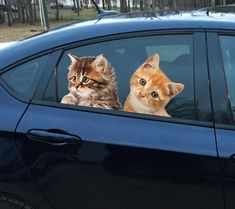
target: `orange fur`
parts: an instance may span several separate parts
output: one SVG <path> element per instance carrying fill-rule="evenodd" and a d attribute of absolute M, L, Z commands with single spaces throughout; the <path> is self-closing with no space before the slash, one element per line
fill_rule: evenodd
<path fill-rule="evenodd" d="M 175 83 L 170 80 L 161 70 L 159 66 L 160 59 L 158 54 L 155 54 L 150 57 L 135 71 L 130 80 L 130 92 L 124 104 L 124 110 L 131 112 L 137 112 L 147 114 L 152 114 L 162 116 L 170 117 L 165 108 L 171 98 L 172 98 L 178 94 L 184 89 L 184 85 L 180 83 Z"/>

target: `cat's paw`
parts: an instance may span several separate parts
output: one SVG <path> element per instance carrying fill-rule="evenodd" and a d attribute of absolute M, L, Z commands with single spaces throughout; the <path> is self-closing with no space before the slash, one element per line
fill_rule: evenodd
<path fill-rule="evenodd" d="M 69 95 L 66 95 L 62 98 L 61 103 L 64 104 L 76 105 L 77 104 L 77 100 L 73 95 L 67 94 Z"/>

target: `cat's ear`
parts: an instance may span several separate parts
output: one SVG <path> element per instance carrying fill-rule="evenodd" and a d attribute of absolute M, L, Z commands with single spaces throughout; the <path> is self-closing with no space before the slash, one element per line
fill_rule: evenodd
<path fill-rule="evenodd" d="M 145 63 L 146 64 L 150 67 L 148 68 L 157 69 L 159 68 L 160 58 L 158 54 L 154 54 L 148 58 Z"/>
<path fill-rule="evenodd" d="M 71 53 L 68 54 L 68 55 L 73 63 L 74 62 L 75 62 L 79 60 L 79 58 L 73 54 Z"/>
<path fill-rule="evenodd" d="M 97 71 L 102 72 L 107 68 L 108 64 L 108 62 L 106 58 L 101 54 L 102 55 L 98 55 L 94 61 L 93 60 L 92 64 L 95 68 Z"/>
<path fill-rule="evenodd" d="M 184 85 L 180 83 L 170 82 L 167 86 L 169 94 L 170 97 L 174 97 L 179 94 L 179 93 L 183 91 L 184 87 Z"/>

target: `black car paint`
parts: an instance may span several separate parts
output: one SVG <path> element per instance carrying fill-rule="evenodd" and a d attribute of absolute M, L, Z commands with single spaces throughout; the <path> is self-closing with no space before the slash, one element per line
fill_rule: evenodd
<path fill-rule="evenodd" d="M 1 147 L 8 155 L 4 156 L 8 163 L 2 164 L 0 178 L 0 191 L 14 194 L 29 201 L 38 208 L 95 208 L 182 208 L 206 208 L 217 209 L 225 208 L 232 209 L 234 204 L 233 196 L 234 192 L 234 166 L 230 156 L 234 156 L 233 141 L 234 135 L 233 126 L 228 125 L 224 127 L 219 124 L 223 121 L 231 125 L 231 119 L 226 112 L 228 105 L 224 103 L 226 88 L 223 76 L 215 76 L 215 73 L 221 73 L 221 58 L 215 49 L 219 45 L 211 41 L 216 39 L 216 31 L 206 34 L 203 30 L 196 38 L 206 44 L 196 49 L 195 66 L 195 72 L 198 83 L 204 83 L 197 91 L 201 113 L 198 117 L 204 117 L 205 113 L 210 118 L 209 123 L 172 119 L 166 120 L 161 118 L 143 117 L 133 114 L 128 117 L 124 114 L 115 114 L 109 111 L 91 111 L 87 109 L 69 109 L 65 106 L 60 108 L 50 103 L 39 102 L 35 99 L 29 102 L 18 100 L 6 92 L 4 88 L 0 86 L 0 99 L 5 102 L 0 103 L 1 127 Z M 28 135 L 31 130 L 41 130 L 45 136 L 61 135 L 76 136 L 80 139 L 72 143 L 64 144 L 45 143 L 43 140 L 39 141 Z M 37 92 L 38 97 L 45 86 L 41 85 Z M 220 103 L 214 101 L 218 95 Z M 57 51 L 55 57 L 59 57 L 59 52 Z M 210 92 L 214 100 L 210 100 Z M 223 110 L 221 115 L 217 110 Z M 220 91 L 216 90 L 219 84 Z M 199 70 L 203 71 L 203 77 Z M 212 85 L 208 85 L 209 79 Z M 11 149 L 11 155 L 7 151 Z M 1 81 L 1 86 L 5 85 Z M 53 64 L 55 67 L 56 59 Z M 209 62 L 207 66 L 207 57 Z M 203 66 L 202 70 L 199 64 Z"/>
<path fill-rule="evenodd" d="M 38 207 L 47 209 L 51 208 L 49 203 L 35 185 L 35 184 L 32 178 L 29 174 L 19 154 L 15 141 L 16 137 L 15 134 L 15 130 L 17 126 L 20 119 L 26 110 L 29 105 L 16 99 L 7 93 L 5 89 L 0 86 L 0 100 L 5 102 L 0 102 L 0 113 L 1 117 L 0 130 L 1 139 L 0 148 L 0 187 L 1 203 L 2 201 L 6 202 L 8 197 L 10 201 L 16 200 L 18 204 L 24 204 L 30 208 Z M 22 201 L 18 200 L 22 198 Z"/>

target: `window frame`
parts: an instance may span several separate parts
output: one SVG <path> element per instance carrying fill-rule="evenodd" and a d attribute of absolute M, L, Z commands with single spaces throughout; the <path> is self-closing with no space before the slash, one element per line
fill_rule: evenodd
<path fill-rule="evenodd" d="M 235 130 L 235 124 L 232 112 L 230 101 L 228 95 L 228 91 L 226 78 L 224 66 L 223 59 L 222 51 L 219 39 L 220 36 L 235 36 L 235 31 L 231 30 L 208 30 L 207 33 L 208 56 L 208 62 L 210 75 L 211 85 L 211 97 L 212 105 L 213 109 L 212 109 L 214 117 L 213 120 L 214 120 L 215 128 L 224 129 Z M 222 122 L 221 115 L 223 115 L 223 117 L 226 122 Z M 221 88 L 218 92 L 218 85 Z"/>
<path fill-rule="evenodd" d="M 194 67 L 194 72 L 195 70 L 195 65 L 199 66 L 201 63 L 195 63 L 195 57 L 202 53 L 201 47 L 199 47 L 195 50 L 196 42 L 201 41 L 205 41 L 205 30 L 199 29 L 190 30 L 186 29 L 185 30 L 181 30 L 175 29 L 177 30 L 167 30 L 149 31 L 129 33 L 115 35 L 103 37 L 99 37 L 92 39 L 81 41 L 58 48 L 57 61 L 55 66 L 53 70 L 51 70 L 51 74 L 47 73 L 48 77 L 46 78 L 48 83 L 53 74 L 57 72 L 58 65 L 64 53 L 64 51 L 73 49 L 74 48 L 102 42 L 110 41 L 114 40 L 130 38 L 147 36 L 170 35 L 192 35 L 193 37 Z M 44 85 L 44 87 L 41 87 L 40 90 L 38 89 L 32 101 L 32 104 L 42 105 L 54 107 L 58 108 L 69 109 L 73 111 L 78 111 L 91 112 L 110 115 L 143 119 L 158 121 L 163 121 L 177 123 L 182 124 L 186 124 L 209 127 L 213 127 L 213 121 L 207 121 L 195 120 L 176 118 L 171 117 L 169 118 L 159 116 L 127 112 L 95 108 L 86 107 L 78 106 L 71 106 L 59 103 L 47 101 L 43 101 L 42 97 L 46 91 L 48 85 Z M 209 110 L 208 111 L 210 115 L 212 114 L 210 96 L 207 101 Z M 197 95 L 198 101 L 205 98 L 200 99 L 200 95 L 194 88 L 195 96 Z M 206 64 L 204 71 L 208 75 L 208 69 Z M 196 79 L 193 86 L 198 85 Z M 208 78 L 206 81 L 205 85 L 208 85 Z M 205 54 L 207 49 L 203 49 Z M 58 89 L 56 93 L 58 96 Z M 195 78 L 195 72 L 194 73 L 194 80 Z M 196 60 L 199 62 L 199 59 Z M 209 92 L 209 85 L 208 90 Z"/>
<path fill-rule="evenodd" d="M 20 62 L 14 63 L 14 64 L 7 67 L 0 72 L 0 83 L 7 92 L 16 99 L 25 103 L 29 103 L 33 98 L 36 98 L 38 93 L 39 93 L 39 89 L 43 88 L 45 82 L 49 74 L 51 74 L 52 69 L 53 71 L 53 66 L 55 66 L 58 59 L 57 57 L 56 59 L 56 53 L 50 50 L 36 55 L 31 56 L 19 61 Z M 28 98 L 21 95 L 20 95 L 8 86 L 8 85 L 1 77 L 1 75 L 9 71 L 13 70 L 17 67 L 33 60 L 47 55 L 49 55 L 48 60 L 48 62 L 45 68 L 42 72 L 40 77 L 38 83 L 33 94 L 32 98 Z M 40 83 L 42 83 L 42 85 L 38 85 Z"/>

